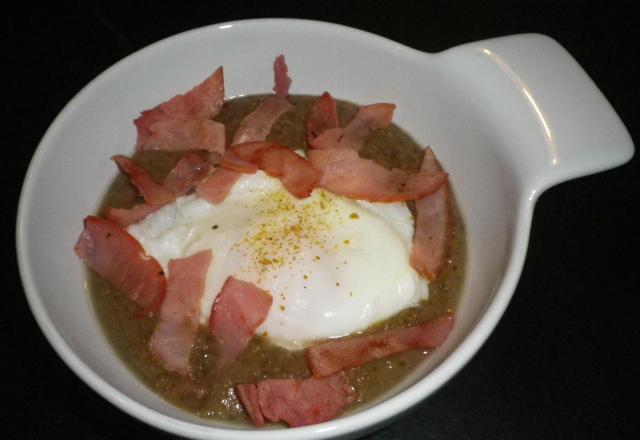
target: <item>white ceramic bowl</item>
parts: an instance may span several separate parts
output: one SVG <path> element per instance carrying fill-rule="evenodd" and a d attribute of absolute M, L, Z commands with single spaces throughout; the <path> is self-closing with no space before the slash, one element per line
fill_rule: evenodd
<path fill-rule="evenodd" d="M 211 26 L 181 34 L 150 46 L 122 60 L 95 79 L 66 106 L 47 131 L 30 165 L 21 197 L 17 223 L 17 245 L 20 270 L 28 301 L 44 334 L 61 357 L 94 390 L 131 415 L 166 431 L 192 438 L 259 439 L 311 439 L 361 434 L 395 417 L 436 390 L 469 360 L 495 327 L 513 293 L 523 265 L 534 203 L 542 191 L 556 183 L 623 164 L 634 154 L 631 138 L 604 97 L 570 55 L 552 39 L 539 35 L 520 35 L 468 44 L 436 54 L 426 54 L 371 34 L 333 24 L 296 20 L 253 20 Z M 227 96 L 269 92 L 272 86 L 271 63 L 280 52 L 286 54 L 293 82 L 292 93 L 318 94 L 328 89 L 337 97 L 360 103 L 387 101 L 398 104 L 394 120 L 422 144 L 432 146 L 447 169 L 468 230 L 468 265 L 466 282 L 454 330 L 446 344 L 384 397 L 355 413 L 327 423 L 297 429 L 253 430 L 199 419 L 171 406 L 142 385 L 114 354 L 97 321 L 84 288 L 84 267 L 72 251 L 86 215 L 95 211 L 116 170 L 108 157 L 133 150 L 135 133 L 132 121 L 139 112 L 195 85 L 221 64 L 225 69 Z"/>

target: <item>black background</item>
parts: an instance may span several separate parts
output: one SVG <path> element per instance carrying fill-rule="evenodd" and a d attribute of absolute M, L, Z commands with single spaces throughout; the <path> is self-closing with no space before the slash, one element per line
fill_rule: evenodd
<path fill-rule="evenodd" d="M 336 22 L 376 33 L 421 50 L 435 52 L 470 41 L 523 32 L 540 32 L 555 38 L 579 61 L 615 108 L 637 144 L 640 138 L 638 49 L 640 17 L 637 7 L 624 7 L 613 2 L 597 2 L 597 6 L 552 2 L 472 3 L 429 1 L 412 4 L 386 0 L 378 2 L 227 2 L 155 2 L 122 4 L 106 1 L 73 2 L 46 6 L 16 2 L 2 10 L 2 132 L 9 135 L 3 142 L 2 200 L 5 266 L 0 343 L 2 353 L 0 438 L 173 438 L 128 416 L 98 396 L 71 372 L 46 342 L 27 306 L 17 272 L 14 244 L 15 214 L 22 180 L 32 154 L 49 124 L 70 98 L 91 79 L 118 60 L 155 41 L 192 28 L 230 20 L 261 17 L 297 17 Z M 372 440 L 409 439 L 457 439 L 638 438 L 640 427 L 640 368 L 634 362 L 639 345 L 639 247 L 639 161 L 637 154 L 630 163 L 613 170 L 565 183 L 544 192 L 536 206 L 525 268 L 510 306 L 491 337 L 467 366 L 439 391 L 397 422 L 368 437 Z"/>

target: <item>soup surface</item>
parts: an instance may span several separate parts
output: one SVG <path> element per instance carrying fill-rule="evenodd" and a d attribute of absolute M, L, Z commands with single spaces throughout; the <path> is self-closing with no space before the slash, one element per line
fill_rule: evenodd
<path fill-rule="evenodd" d="M 148 349 L 148 343 L 158 319 L 154 317 L 142 319 L 135 317 L 139 307 L 127 296 L 119 293 L 106 280 L 89 270 L 88 281 L 89 291 L 97 314 L 107 336 L 117 353 L 144 383 L 164 398 L 179 407 L 204 418 L 217 418 L 245 423 L 249 420 L 234 391 L 234 385 L 240 383 L 252 383 L 268 378 L 304 378 L 310 375 L 302 350 L 290 351 L 272 344 L 264 337 L 256 335 L 249 346 L 230 368 L 219 370 L 216 365 L 219 348 L 216 338 L 210 335 L 207 328 L 201 326 L 191 356 L 192 373 L 186 377 L 167 371 L 153 360 Z M 463 282 L 465 262 L 465 241 L 464 226 L 454 202 L 454 225 L 445 266 L 435 281 L 429 283 L 429 299 L 367 329 L 364 333 L 382 329 L 394 329 L 426 321 L 455 312 Z M 377 397 L 398 383 L 412 369 L 429 354 L 426 350 L 414 349 L 366 364 L 346 371 L 348 382 L 355 388 L 357 399 L 348 410 Z M 414 171 L 419 169 L 423 155 L 422 148 L 393 123 L 388 128 L 379 130 L 369 139 L 360 154 L 376 161 L 386 167 Z M 306 149 L 305 122 L 311 105 L 317 97 L 294 95 L 288 98 L 294 108 L 281 117 L 271 130 L 268 140 L 280 143 L 294 149 Z M 241 120 L 264 99 L 266 95 L 238 98 L 226 102 L 216 120 L 225 124 L 228 140 L 232 137 Z M 129 208 L 142 201 L 126 175 L 120 174 L 110 186 L 101 205 L 99 216 L 108 207 Z M 149 151 L 136 153 L 133 159 L 145 167 L 157 181 L 161 181 L 184 154 L 180 152 Z M 357 113 L 358 106 L 342 101 L 336 101 L 341 125 L 349 121 Z"/>

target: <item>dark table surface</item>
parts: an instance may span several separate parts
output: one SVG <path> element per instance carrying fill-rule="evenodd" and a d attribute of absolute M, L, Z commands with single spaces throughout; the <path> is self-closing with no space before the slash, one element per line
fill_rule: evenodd
<path fill-rule="evenodd" d="M 474 40 L 525 32 L 545 33 L 560 42 L 582 65 L 615 108 L 636 142 L 640 139 L 638 79 L 640 11 L 601 1 L 595 6 L 557 2 L 462 3 L 424 1 L 410 6 L 398 1 L 372 2 L 222 2 L 117 4 L 105 1 L 88 1 L 46 6 L 23 5 L 2 10 L 3 122 L 5 161 L 2 202 L 6 210 L 4 253 L 8 262 L 0 337 L 2 353 L 0 438 L 172 438 L 130 417 L 101 398 L 71 372 L 46 342 L 28 308 L 17 273 L 13 233 L 20 186 L 30 159 L 43 133 L 68 100 L 96 75 L 120 59 L 149 44 L 182 31 L 223 21 L 262 17 L 296 17 L 336 22 L 376 33 L 421 50 L 434 52 Z M 543 193 L 536 206 L 527 258 L 519 285 L 506 312 L 495 331 L 476 356 L 450 382 L 400 420 L 367 438 L 372 439 L 458 439 L 637 438 L 640 434 L 640 369 L 633 361 L 639 345 L 640 284 L 638 251 L 639 201 L 639 160 L 637 156 L 620 168 L 561 184 Z"/>

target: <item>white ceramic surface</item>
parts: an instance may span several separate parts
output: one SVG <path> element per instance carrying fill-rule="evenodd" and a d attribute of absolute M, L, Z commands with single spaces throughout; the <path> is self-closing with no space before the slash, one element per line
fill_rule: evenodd
<path fill-rule="evenodd" d="M 524 261 L 533 207 L 540 193 L 556 183 L 623 164 L 633 156 L 633 143 L 614 111 L 586 74 L 558 43 L 542 35 L 518 35 L 468 44 L 436 54 L 426 54 L 362 31 L 325 23 L 276 19 L 236 22 L 201 28 L 161 41 L 121 61 L 96 78 L 71 101 L 48 129 L 31 163 L 21 195 L 16 232 L 19 266 L 28 301 L 44 334 L 65 362 L 92 388 L 126 412 L 161 429 L 187 437 L 238 439 L 310 439 L 357 435 L 402 413 L 437 389 L 468 361 L 495 327 L 513 293 Z M 278 53 L 285 53 L 293 81 L 292 93 L 318 94 L 328 89 L 334 96 L 360 103 L 387 101 L 397 103 L 395 121 L 421 143 L 432 146 L 449 174 L 468 229 L 469 262 L 465 290 L 454 331 L 446 344 L 390 393 L 360 411 L 323 424 L 298 429 L 252 430 L 198 419 L 164 402 L 140 383 L 117 358 L 102 333 L 84 289 L 84 268 L 72 250 L 86 215 L 94 211 L 116 169 L 108 157 L 133 151 L 135 133 L 132 121 L 140 112 L 198 83 L 221 64 L 225 69 L 227 97 L 271 91 L 271 62 Z"/>

